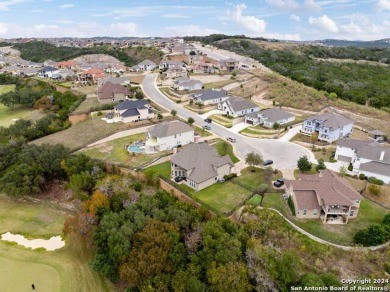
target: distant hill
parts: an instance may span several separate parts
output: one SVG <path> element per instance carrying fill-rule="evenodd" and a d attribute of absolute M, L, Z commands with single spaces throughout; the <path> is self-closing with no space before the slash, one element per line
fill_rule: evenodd
<path fill-rule="evenodd" d="M 388 39 L 390 38 L 372 41 L 352 41 L 344 40 L 330 39 L 320 40 L 316 41 L 316 43 L 321 44 L 328 46 L 344 47 L 351 46 L 359 47 L 364 48 L 390 48 L 390 39 Z"/>

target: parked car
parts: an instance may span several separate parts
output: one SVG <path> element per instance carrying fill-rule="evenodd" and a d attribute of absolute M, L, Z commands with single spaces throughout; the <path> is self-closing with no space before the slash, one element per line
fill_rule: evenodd
<path fill-rule="evenodd" d="M 208 118 L 207 117 L 204 121 L 204 122 L 209 123 L 213 122 L 212 121 L 212 119 Z"/>
<path fill-rule="evenodd" d="M 180 176 L 178 176 L 174 179 L 175 181 L 176 182 L 181 182 L 184 178 Z"/>
<path fill-rule="evenodd" d="M 276 180 L 273 184 L 274 186 L 278 188 L 284 185 L 284 178 L 280 178 Z"/>
<path fill-rule="evenodd" d="M 203 128 L 207 130 L 211 130 L 211 127 L 208 125 L 204 125 Z"/>
<path fill-rule="evenodd" d="M 271 160 L 265 160 L 262 165 L 265 166 L 267 166 L 273 164 L 273 161 Z"/>
<path fill-rule="evenodd" d="M 227 141 L 234 143 L 236 142 L 236 139 L 234 138 L 229 137 L 228 136 Z"/>

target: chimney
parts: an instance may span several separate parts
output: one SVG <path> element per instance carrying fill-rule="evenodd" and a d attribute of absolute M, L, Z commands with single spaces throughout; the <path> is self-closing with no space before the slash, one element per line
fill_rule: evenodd
<path fill-rule="evenodd" d="M 383 161 L 385 154 L 385 150 L 382 150 L 380 156 L 379 160 L 382 161 Z"/>

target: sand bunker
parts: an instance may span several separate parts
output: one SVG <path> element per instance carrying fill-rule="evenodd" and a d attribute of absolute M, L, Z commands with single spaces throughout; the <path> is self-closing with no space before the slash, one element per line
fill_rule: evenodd
<path fill-rule="evenodd" d="M 15 235 L 9 232 L 8 232 L 1 235 L 1 240 L 13 242 L 15 242 L 20 245 L 33 249 L 41 248 L 45 248 L 48 251 L 53 251 L 61 248 L 65 246 L 65 241 L 62 240 L 61 236 L 54 236 L 47 240 L 41 239 L 35 239 L 31 240 L 27 239 L 23 236 L 17 234 Z"/>

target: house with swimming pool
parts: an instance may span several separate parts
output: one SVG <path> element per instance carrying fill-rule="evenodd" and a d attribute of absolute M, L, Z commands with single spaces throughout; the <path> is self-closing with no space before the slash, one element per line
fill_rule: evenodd
<path fill-rule="evenodd" d="M 147 138 L 145 146 L 146 153 L 155 153 L 161 151 L 170 150 L 176 147 L 180 147 L 194 142 L 194 129 L 186 123 L 179 121 L 172 121 L 170 122 L 164 122 L 153 126 L 148 129 L 147 134 Z"/>

